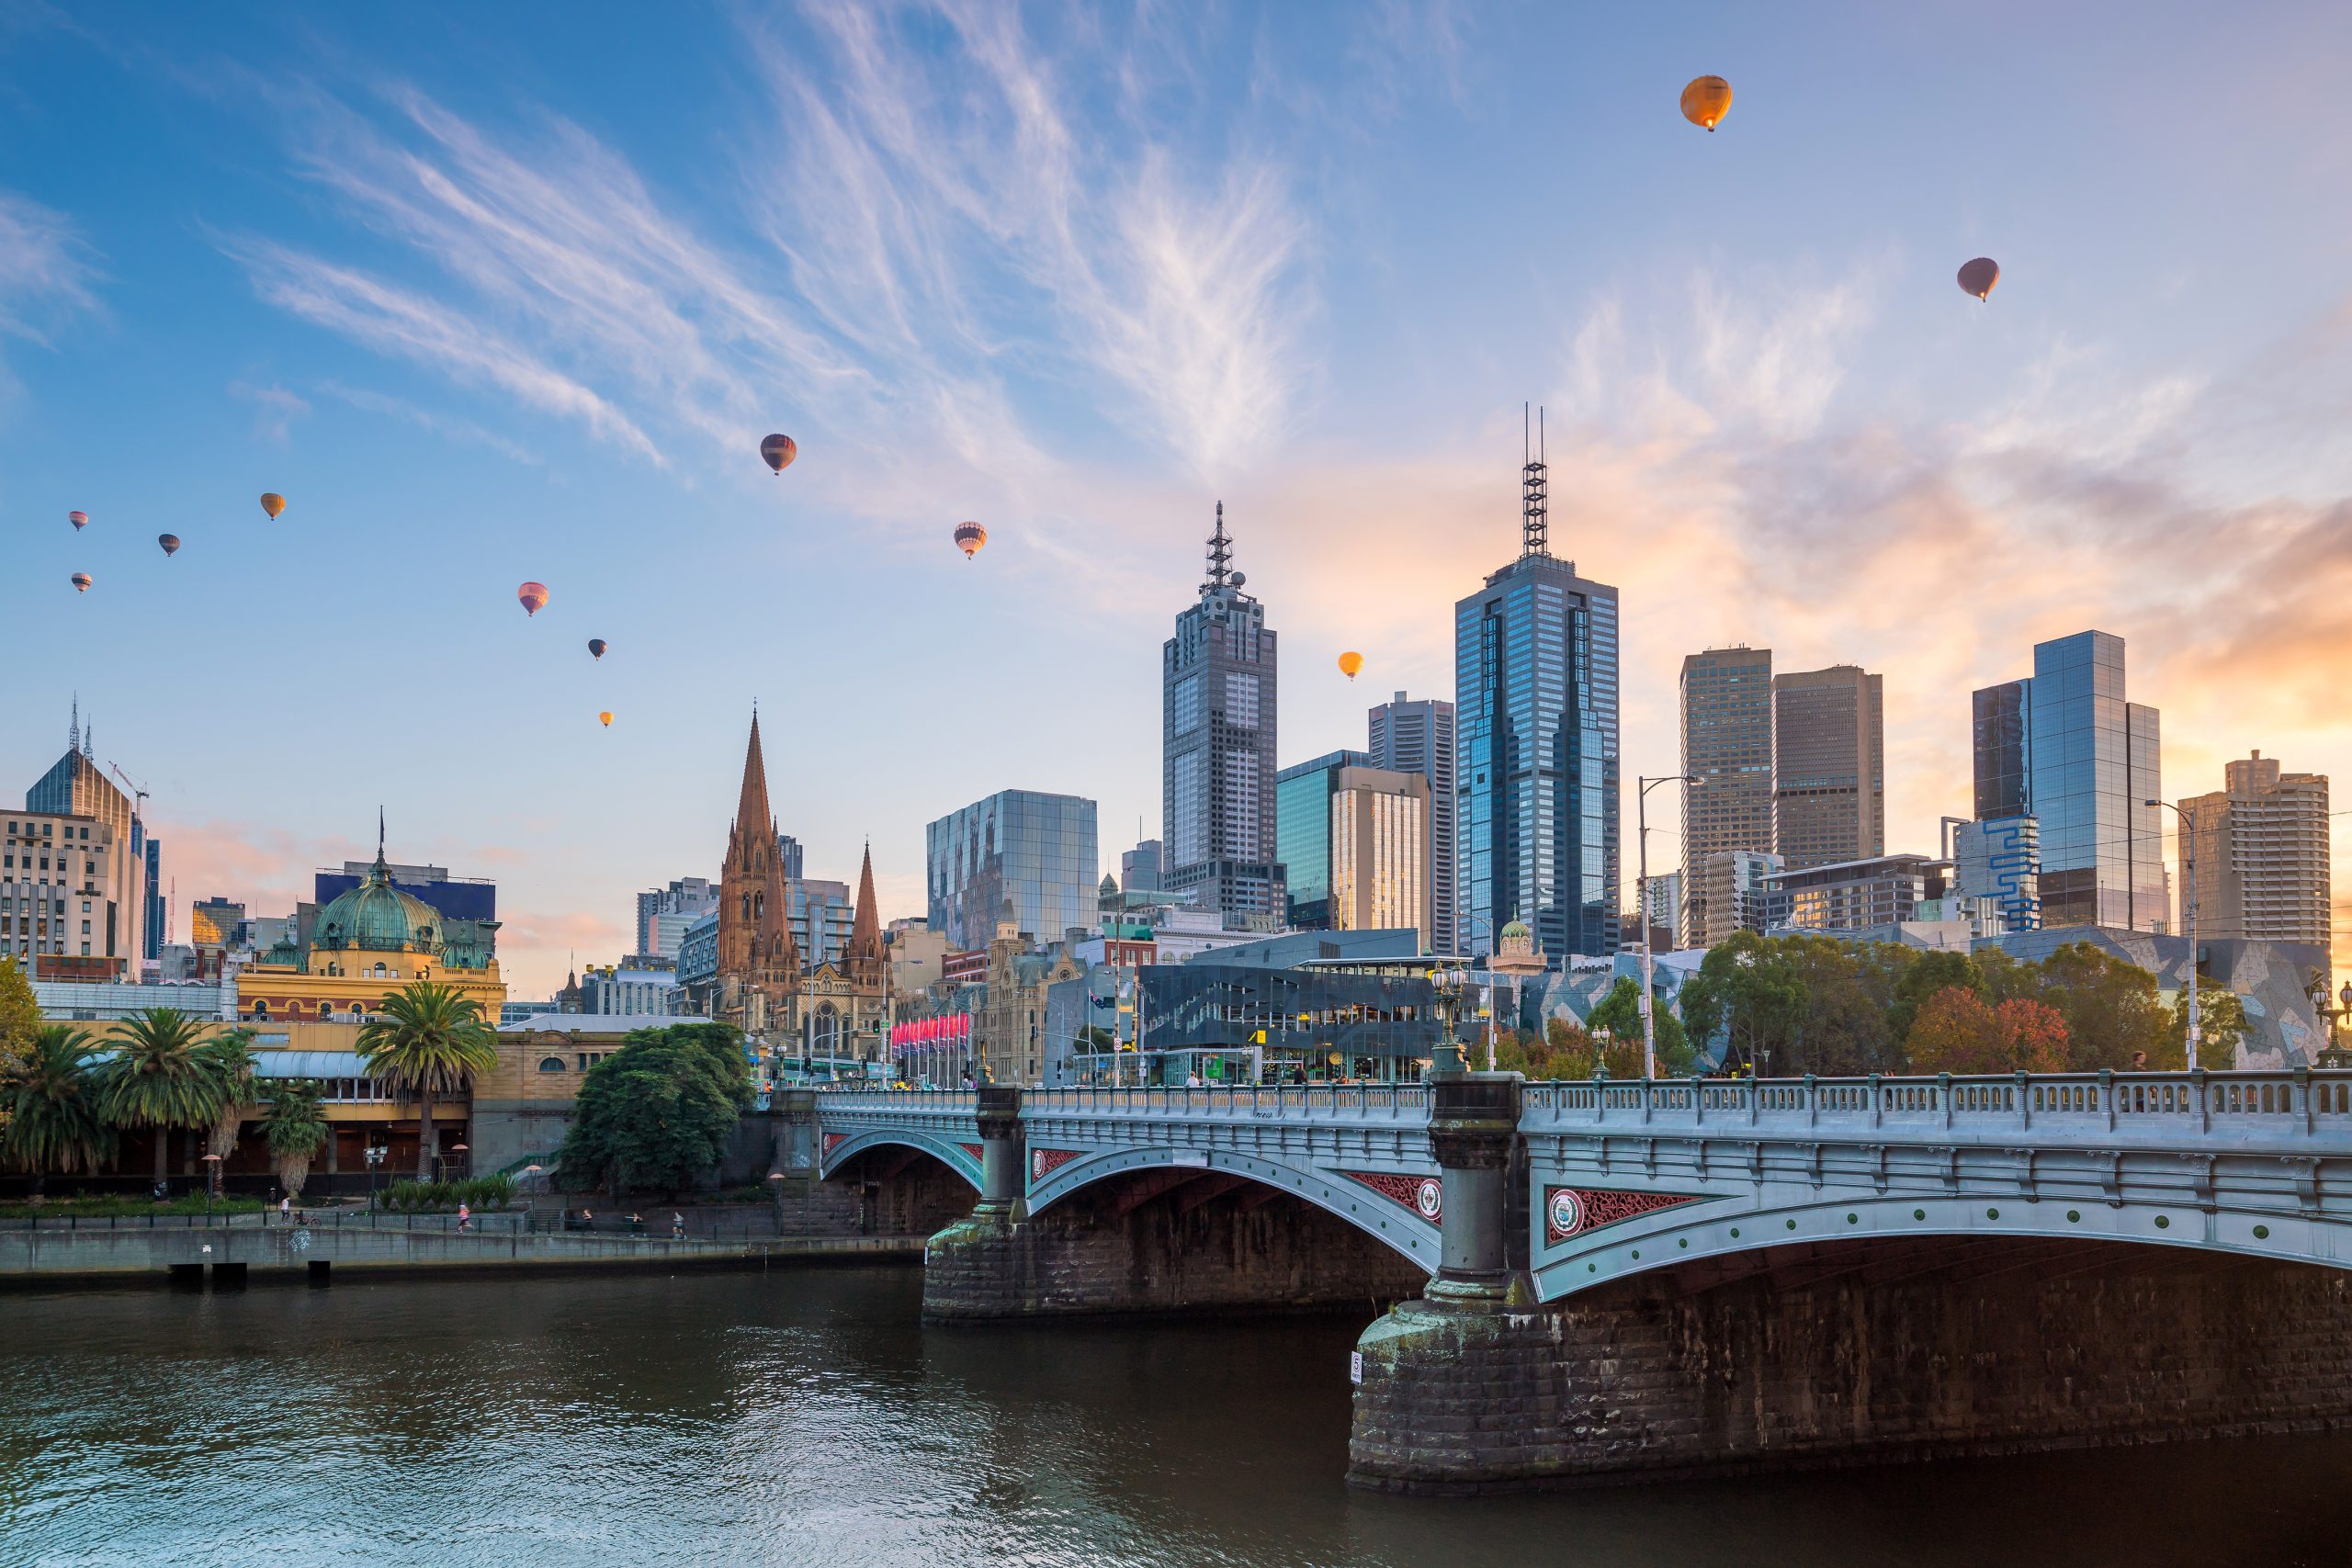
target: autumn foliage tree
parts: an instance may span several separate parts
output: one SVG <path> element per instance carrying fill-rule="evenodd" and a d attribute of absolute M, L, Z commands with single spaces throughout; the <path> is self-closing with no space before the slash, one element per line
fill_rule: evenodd
<path fill-rule="evenodd" d="M 1911 1071 L 1918 1073 L 2002 1074 L 2018 1071 L 2058 1072 L 2066 1069 L 2068 1036 L 2064 1021 L 2054 1008 L 2035 1000 L 2018 998 L 1990 1005 L 1972 988 L 1951 985 L 1932 994 L 1918 1008 L 1906 1042 Z"/>

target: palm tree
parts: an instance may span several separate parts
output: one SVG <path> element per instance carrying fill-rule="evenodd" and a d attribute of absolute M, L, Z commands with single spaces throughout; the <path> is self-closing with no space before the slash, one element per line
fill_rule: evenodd
<path fill-rule="evenodd" d="M 410 1087 L 421 1100 L 417 1180 L 431 1181 L 434 1152 L 433 1105 L 435 1091 L 462 1091 L 473 1075 L 489 1071 L 496 1061 L 495 1037 L 481 1017 L 479 1005 L 445 983 L 418 980 L 384 998 L 380 1015 L 370 1020 L 360 1031 L 356 1047 L 368 1075 Z"/>
<path fill-rule="evenodd" d="M 99 1109 L 92 1059 L 97 1054 L 87 1032 L 53 1024 L 39 1029 L 28 1054 L 0 1073 L 0 1115 L 6 1115 L 5 1130 L 0 1130 L 0 1158 L 32 1174 L 35 1193 L 40 1192 L 51 1171 L 63 1176 L 94 1169 L 110 1158 L 116 1143 L 116 1133 Z"/>
<path fill-rule="evenodd" d="M 254 1066 L 250 1049 L 252 1031 L 237 1028 L 199 1046 L 199 1054 L 220 1091 L 220 1109 L 207 1133 L 207 1152 L 210 1156 L 209 1185 L 217 1192 L 219 1176 L 229 1155 L 234 1151 L 242 1123 L 256 1098 Z"/>
<path fill-rule="evenodd" d="M 264 1114 L 265 1141 L 275 1164 L 281 1188 L 289 1199 L 298 1199 L 312 1160 L 332 1133 L 320 1104 L 321 1087 L 315 1080 L 291 1080 L 273 1085 Z"/>
<path fill-rule="evenodd" d="M 210 1126 L 220 1115 L 223 1091 L 220 1072 L 199 1045 L 206 1021 L 168 1008 L 151 1008 L 124 1020 L 110 1036 L 117 1054 L 99 1069 L 99 1105 L 107 1119 L 116 1126 L 143 1126 L 154 1130 L 154 1176 L 159 1186 L 167 1179 L 167 1136 L 171 1128 Z"/>

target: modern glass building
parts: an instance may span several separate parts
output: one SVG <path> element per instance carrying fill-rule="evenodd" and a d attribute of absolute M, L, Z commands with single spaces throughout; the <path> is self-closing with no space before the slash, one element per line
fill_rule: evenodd
<path fill-rule="evenodd" d="M 1456 798 L 1457 910 L 1469 953 L 1490 953 L 1499 928 L 1516 917 L 1533 928 L 1545 959 L 1555 967 L 1569 954 L 1610 955 L 1620 942 L 1619 605 L 1616 589 L 1583 578 L 1548 552 L 1544 508 L 1544 464 L 1527 464 L 1523 553 L 1456 604 L 1457 724 Z"/>
<path fill-rule="evenodd" d="M 1405 692 L 1397 692 L 1393 701 L 1370 708 L 1368 750 L 1374 768 L 1421 774 L 1429 781 L 1430 813 L 1433 952 L 1456 953 L 1464 951 L 1457 908 L 1454 805 L 1456 798 L 1456 730 L 1454 704 L 1439 699 L 1410 700 Z"/>
<path fill-rule="evenodd" d="M 1961 897 L 1992 899 L 2001 905 L 2007 931 L 2018 932 L 2040 929 L 2040 873 L 2039 824 L 2031 816 L 2010 815 L 1959 824 L 1953 833 L 1955 876 Z"/>
<path fill-rule="evenodd" d="M 1345 1077 L 1384 1081 L 1418 1080 L 1443 1031 L 1436 997 L 1418 961 L 1280 969 L 1195 960 L 1187 964 L 1149 965 L 1138 970 L 1142 1050 L 1148 1081 L 1182 1083 L 1191 1070 L 1227 1081 L 1287 1081 L 1296 1073 L 1311 1080 Z"/>
<path fill-rule="evenodd" d="M 1230 570 L 1230 547 L 1220 504 L 1208 554 L 1208 570 L 1196 604 L 1182 612 L 1163 650 L 1163 891 L 1193 891 L 1197 907 L 1221 911 L 1229 927 L 1272 929 L 1285 917 L 1283 878 L 1276 843 L 1277 642 L 1259 601 L 1242 592 L 1247 577 Z"/>
<path fill-rule="evenodd" d="M 1371 757 L 1363 751 L 1340 750 L 1283 769 L 1276 775 L 1277 856 L 1285 868 L 1287 923 L 1295 929 L 1332 930 L 1332 800 L 1343 768 L 1371 765 Z"/>
<path fill-rule="evenodd" d="M 2030 815 L 2037 823 L 2039 916 L 2041 927 L 2094 925 L 2159 931 L 2169 923 L 2158 808 L 2145 803 L 2161 797 L 2161 732 L 2158 710 L 2126 698 L 2124 640 L 2109 633 L 2087 631 L 2037 644 L 2031 678 L 1976 691 L 1972 705 L 1977 812 L 1980 822 Z"/>
<path fill-rule="evenodd" d="M 1774 809 L 1772 672 L 1770 649 L 1733 646 L 1684 656 L 1679 676 L 1681 773 L 1698 781 L 1681 792 L 1684 908 L 1680 930 L 1683 946 L 1712 946 L 1743 927 L 1728 903 L 1710 896 L 1722 880 L 1707 874 L 1710 857 L 1727 852 L 1765 854 L 1773 852 Z"/>
<path fill-rule="evenodd" d="M 1092 927 L 1098 911 L 1096 802 L 1072 795 L 1009 789 L 929 823 L 927 829 L 928 926 L 944 934 L 950 949 L 986 948 L 1009 898 L 1021 931 L 1043 941 L 1058 940 L 1069 927 Z"/>
<path fill-rule="evenodd" d="M 1314 931 L 1412 930 L 1425 949 L 1434 941 L 1429 782 L 1425 774 L 1374 768 L 1366 753 L 1342 750 L 1284 769 L 1277 777 L 1278 845 L 1287 878 L 1289 925 Z"/>
<path fill-rule="evenodd" d="M 1871 858 L 1885 853 L 1883 678 L 1849 664 L 1812 671 L 1783 671 L 1772 678 L 1773 722 L 1773 849 L 1791 871 Z"/>

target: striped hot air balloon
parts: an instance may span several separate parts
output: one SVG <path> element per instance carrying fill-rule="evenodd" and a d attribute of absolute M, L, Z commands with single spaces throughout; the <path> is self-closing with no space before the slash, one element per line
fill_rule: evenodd
<path fill-rule="evenodd" d="M 529 615 L 533 615 L 549 601 L 548 589 L 543 584 L 534 581 L 522 583 L 517 590 L 517 599 Z"/>
<path fill-rule="evenodd" d="M 85 592 L 95 581 L 90 574 L 84 572 L 77 572 L 72 575 L 71 581 L 79 592 Z"/>
<path fill-rule="evenodd" d="M 180 538 L 175 535 L 165 533 L 158 536 L 157 542 L 168 558 L 175 555 L 182 544 Z"/>
<path fill-rule="evenodd" d="M 77 532 L 85 528 L 89 520 L 86 513 L 75 509 L 68 513 L 69 521 Z"/>
<path fill-rule="evenodd" d="M 967 521 L 958 525 L 954 531 L 954 541 L 969 560 L 987 544 L 988 535 L 986 528 L 976 522 Z"/>
<path fill-rule="evenodd" d="M 794 461 L 797 455 L 797 445 L 790 436 L 780 434 L 771 434 L 764 438 L 761 445 L 761 455 L 775 472 L 778 475 Z"/>

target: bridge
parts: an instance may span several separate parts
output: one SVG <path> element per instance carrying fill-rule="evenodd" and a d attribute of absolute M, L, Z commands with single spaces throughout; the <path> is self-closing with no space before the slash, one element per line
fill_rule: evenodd
<path fill-rule="evenodd" d="M 2352 1421 L 2352 1071 L 1522 1083 L 1515 1075 L 1442 1073 L 1417 1086 L 831 1092 L 814 1095 L 801 1164 L 821 1179 L 933 1176 L 975 1196 L 971 1216 L 935 1235 L 927 1255 L 926 1311 L 943 1320 L 1234 1305 L 1397 1302 L 1359 1345 L 1354 1480 L 1372 1485 L 1439 1490 L 1776 1461 L 1843 1462 L 1856 1455 L 1960 1451 Z M 1680 1403 L 1658 1396 L 1631 1452 L 1605 1439 L 1610 1383 L 1636 1344 L 1678 1365 L 1693 1393 Z M 1489 1440 L 1479 1401 L 1501 1378 L 1536 1403 L 1538 1437 Z M 1755 1410 L 1734 1417 L 1706 1376 L 1743 1387 Z M 1715 1442 L 1682 1429 L 1713 1420 L 1738 1433 Z M 1894 1389 L 1949 1393 L 1894 1408 Z"/>

